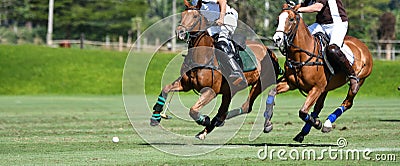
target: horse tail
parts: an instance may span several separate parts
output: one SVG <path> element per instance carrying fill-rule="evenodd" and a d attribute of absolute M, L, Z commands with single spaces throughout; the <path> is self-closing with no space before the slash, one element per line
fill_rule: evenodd
<path fill-rule="evenodd" d="M 272 51 L 272 50 L 267 48 L 267 53 L 266 57 L 268 54 L 270 58 L 274 68 L 276 80 L 277 78 L 278 80 L 278 76 L 283 74 L 284 72 L 282 68 L 280 66 L 278 62 L 278 58 L 276 56 Z"/>

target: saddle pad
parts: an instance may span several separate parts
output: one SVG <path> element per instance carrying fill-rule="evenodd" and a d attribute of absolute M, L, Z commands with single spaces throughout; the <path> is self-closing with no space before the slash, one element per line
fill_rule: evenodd
<path fill-rule="evenodd" d="M 252 71 L 256 69 L 256 65 L 257 63 L 255 55 L 253 51 L 248 47 L 245 47 L 247 48 L 243 51 L 240 51 L 239 54 L 242 60 L 243 64 L 243 72 Z"/>
<path fill-rule="evenodd" d="M 348 47 L 345 43 L 341 49 L 342 53 L 343 52 L 350 63 L 350 65 L 353 65 L 354 61 L 354 55 L 349 47 Z"/>

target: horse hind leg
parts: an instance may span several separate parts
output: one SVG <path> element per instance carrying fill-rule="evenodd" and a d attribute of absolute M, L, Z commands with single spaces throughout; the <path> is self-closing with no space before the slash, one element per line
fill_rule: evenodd
<path fill-rule="evenodd" d="M 333 126 L 332 123 L 334 123 L 344 112 L 352 107 L 354 99 L 356 94 L 355 94 L 352 92 L 350 86 L 345 100 L 343 102 L 339 107 L 328 116 L 325 122 L 321 131 L 324 133 L 327 133 L 333 130 Z M 365 79 L 363 79 L 359 81 L 359 85 L 361 88 L 361 86 L 364 82 Z"/>
<path fill-rule="evenodd" d="M 161 114 L 160 114 L 163 110 L 163 108 L 165 104 L 169 92 L 174 91 L 180 91 L 184 90 L 184 87 L 182 86 L 181 79 L 178 79 L 171 84 L 164 86 L 156 102 L 153 107 L 153 113 L 151 118 L 150 119 L 150 125 L 152 126 L 156 126 L 160 124 L 161 118 Z"/>
<path fill-rule="evenodd" d="M 226 119 L 230 119 L 237 116 L 244 114 L 250 113 L 252 111 L 252 107 L 256 98 L 258 97 L 261 92 L 261 87 L 260 82 L 257 82 L 257 83 L 253 85 L 251 89 L 248 97 L 246 101 L 247 102 L 244 102 L 240 108 L 238 108 L 228 111 Z"/>
<path fill-rule="evenodd" d="M 263 132 L 266 133 L 268 133 L 272 131 L 273 127 L 271 120 L 273 115 L 273 112 L 274 100 L 277 92 L 276 88 L 274 88 L 269 91 L 268 96 L 266 102 L 266 110 L 264 112 L 264 116 L 265 120 L 264 124 L 264 128 Z"/>

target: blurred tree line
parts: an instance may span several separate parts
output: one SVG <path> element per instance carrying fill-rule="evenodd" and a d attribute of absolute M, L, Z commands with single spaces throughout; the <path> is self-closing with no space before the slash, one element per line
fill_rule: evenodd
<path fill-rule="evenodd" d="M 53 39 L 78 39 L 81 33 L 85 33 L 85 38 L 89 40 L 105 41 L 105 36 L 109 36 L 112 40 L 116 41 L 119 35 L 126 36 L 130 34 L 135 37 L 137 27 L 142 31 L 157 21 L 172 14 L 172 0 L 54 0 L 54 22 Z M 10 42 L 16 42 L 16 40 L 25 40 L 30 41 L 34 38 L 45 39 L 47 31 L 48 8 L 49 4 L 49 0 L 0 0 L 0 42 L 11 36 Z M 399 27 L 400 12 L 400 0 L 365 0 L 361 1 L 349 0 L 343 0 L 349 16 L 349 30 L 348 34 L 362 39 L 369 40 L 377 39 L 379 24 L 379 17 L 386 12 L 390 12 L 397 18 L 396 25 Z M 239 11 L 239 19 L 254 29 L 256 33 L 262 36 L 271 36 L 274 32 L 277 17 L 282 5 L 286 1 L 260 0 L 228 0 L 229 4 Z M 314 20 L 316 14 L 303 14 L 307 24 L 311 24 Z M 177 12 L 183 11 L 184 7 L 183 0 L 177 0 Z M 140 20 L 141 26 L 135 26 L 138 20 Z M 396 34 L 399 34 L 399 29 L 396 27 Z"/>

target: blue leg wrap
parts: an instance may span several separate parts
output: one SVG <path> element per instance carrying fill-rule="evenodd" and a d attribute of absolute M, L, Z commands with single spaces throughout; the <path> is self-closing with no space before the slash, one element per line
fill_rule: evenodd
<path fill-rule="evenodd" d="M 306 123 L 303 127 L 301 132 L 302 132 L 304 136 L 308 134 L 310 131 L 312 127 L 313 126 L 309 123 Z M 314 112 L 312 112 L 311 115 L 313 118 L 318 118 L 318 115 Z"/>
<path fill-rule="evenodd" d="M 274 96 L 271 96 L 269 95 L 266 101 L 267 106 L 268 105 L 273 104 L 274 100 Z"/>
<path fill-rule="evenodd" d="M 341 106 L 337 108 L 333 113 L 329 115 L 327 119 L 329 119 L 331 123 L 335 122 L 338 117 L 345 111 L 345 107 L 343 106 Z"/>
<path fill-rule="evenodd" d="M 308 121 L 310 117 L 308 114 L 307 114 L 305 118 L 303 119 L 306 121 Z"/>

